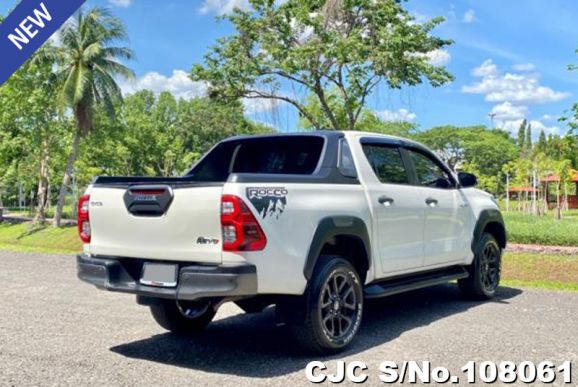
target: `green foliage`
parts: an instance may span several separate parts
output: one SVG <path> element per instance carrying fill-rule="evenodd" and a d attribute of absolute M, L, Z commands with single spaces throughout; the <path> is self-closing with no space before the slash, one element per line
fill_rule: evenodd
<path fill-rule="evenodd" d="M 289 0 L 280 4 L 270 0 L 249 0 L 255 10 L 249 11 L 236 10 L 232 15 L 223 16 L 233 24 L 235 33 L 218 41 L 205 57 L 205 65 L 193 65 L 191 76 L 193 80 L 207 81 L 211 86 L 211 94 L 227 100 L 243 97 L 279 100 L 293 105 L 313 128 L 355 129 L 364 112 L 366 100 L 378 84 L 383 83 L 392 88 L 420 84 L 425 80 L 435 87 L 454 79 L 445 69 L 428 63 L 428 52 L 450 45 L 451 41 L 432 36 L 431 32 L 444 18 L 435 18 L 420 25 L 396 0 Z M 306 105 L 309 93 L 316 98 L 321 111 L 316 114 Z M 336 90 L 340 98 L 331 102 L 331 90 Z M 331 103 L 340 103 L 340 109 L 336 112 L 330 107 Z M 301 90 L 305 94 L 291 93 L 284 90 Z"/>
<path fill-rule="evenodd" d="M 536 150 L 537 152 L 546 153 L 548 146 L 547 140 L 546 137 L 544 130 L 541 130 L 540 133 L 538 142 L 536 145 Z"/>
<path fill-rule="evenodd" d="M 29 61 L 16 71 L 0 89 L 0 199 L 11 201 L 16 200 L 17 187 L 20 182 L 26 195 L 37 188 L 40 161 L 46 151 L 52 153 L 54 163 L 59 161 L 59 149 L 63 144 L 62 137 L 67 127 L 67 121 L 59 116 L 54 102 L 55 94 L 48 81 L 51 68 L 48 64 L 38 64 Z M 54 173 L 52 167 L 48 174 Z"/>
<path fill-rule="evenodd" d="M 525 149 L 529 152 L 531 152 L 533 149 L 532 136 L 532 129 L 531 124 L 528 124 L 526 128 L 526 132 Z"/>
<path fill-rule="evenodd" d="M 518 146 L 521 150 L 525 149 L 526 129 L 527 123 L 526 119 L 524 119 L 521 124 L 518 130 L 517 140 L 517 144 Z"/>

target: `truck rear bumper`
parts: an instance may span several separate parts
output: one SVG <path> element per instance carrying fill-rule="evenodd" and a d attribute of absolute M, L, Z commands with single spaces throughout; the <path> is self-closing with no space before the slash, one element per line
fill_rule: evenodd
<path fill-rule="evenodd" d="M 144 285 L 140 283 L 140 270 L 143 260 L 131 259 L 121 259 L 113 257 L 93 257 L 82 254 L 77 256 L 78 278 L 86 282 L 92 284 L 101 289 L 127 293 L 150 297 L 183 300 L 195 300 L 203 298 L 248 296 L 257 294 L 257 279 L 256 266 L 249 264 L 238 264 L 214 266 L 189 264 L 180 264 L 177 287 L 167 288 Z"/>

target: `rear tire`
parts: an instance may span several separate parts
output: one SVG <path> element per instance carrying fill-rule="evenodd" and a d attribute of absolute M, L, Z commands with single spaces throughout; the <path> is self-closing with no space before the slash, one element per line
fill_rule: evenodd
<path fill-rule="evenodd" d="M 292 314 L 301 317 L 290 323 L 293 335 L 302 347 L 311 352 L 323 354 L 335 353 L 343 350 L 352 342 L 361 324 L 363 308 L 363 293 L 362 284 L 358 274 L 353 266 L 343 258 L 334 256 L 321 256 L 305 293 L 300 302 L 291 306 L 301 309 Z"/>
<path fill-rule="evenodd" d="M 212 320 L 216 313 L 216 312 L 209 304 L 206 309 L 193 317 L 189 317 L 184 314 L 182 310 L 174 300 L 159 300 L 159 302 L 150 306 L 151 313 L 155 321 L 163 328 L 173 333 L 184 334 L 197 333 L 205 329 Z"/>
<path fill-rule="evenodd" d="M 459 288 L 467 298 L 475 300 L 487 300 L 493 298 L 499 285 L 501 273 L 501 260 L 502 250 L 493 235 L 488 233 L 484 233 L 477 245 L 473 263 L 468 267 L 469 277 L 458 281 Z"/>

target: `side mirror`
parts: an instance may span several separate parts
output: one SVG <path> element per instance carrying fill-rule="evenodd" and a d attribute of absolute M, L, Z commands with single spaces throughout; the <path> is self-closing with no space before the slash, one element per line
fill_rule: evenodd
<path fill-rule="evenodd" d="M 473 187 L 477 185 L 477 177 L 474 175 L 469 173 L 463 172 L 459 172 L 458 174 L 458 178 L 460 185 L 464 188 Z"/>

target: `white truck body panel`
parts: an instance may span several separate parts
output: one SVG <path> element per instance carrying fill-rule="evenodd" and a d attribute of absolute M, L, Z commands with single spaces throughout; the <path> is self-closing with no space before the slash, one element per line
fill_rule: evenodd
<path fill-rule="evenodd" d="M 321 219 L 338 214 L 358 217 L 371 225 L 371 218 L 367 206 L 363 188 L 359 185 L 345 185 L 336 191 L 332 185 L 318 184 L 264 184 L 244 183 L 226 183 L 223 193 L 236 195 L 243 198 L 248 205 L 252 201 L 247 195 L 247 189 L 256 186 L 276 187 L 287 190 L 286 204 L 281 212 L 257 214 L 257 218 L 267 238 L 267 245 L 264 251 L 232 253 L 223 254 L 223 262 L 234 261 L 240 257 L 257 266 L 259 293 L 269 294 L 302 294 L 307 283 L 303 273 L 306 258 L 316 229 Z"/>

